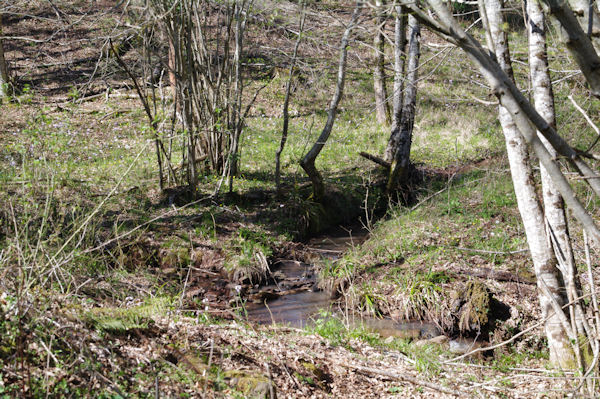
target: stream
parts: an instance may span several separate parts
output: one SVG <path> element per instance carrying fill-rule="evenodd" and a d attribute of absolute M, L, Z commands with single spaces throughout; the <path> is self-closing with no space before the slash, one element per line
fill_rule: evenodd
<path fill-rule="evenodd" d="M 262 324 L 279 323 L 301 328 L 311 323 L 312 318 L 322 310 L 330 311 L 333 304 L 330 292 L 320 290 L 317 286 L 317 276 L 313 266 L 305 263 L 293 260 L 277 260 L 271 267 L 275 284 L 261 287 L 250 293 L 250 299 L 245 308 L 249 320 Z M 325 235 L 312 239 L 307 243 L 307 247 L 310 251 L 334 262 L 346 251 L 354 246 L 362 243 L 367 239 L 368 233 L 365 229 L 359 228 L 351 230 L 339 228 L 329 232 Z"/>
<path fill-rule="evenodd" d="M 330 292 L 317 289 L 317 277 L 313 266 L 302 262 L 291 260 L 278 260 L 271 267 L 275 284 L 257 288 L 250 296 L 250 300 L 245 307 L 248 320 L 261 324 L 270 324 L 274 323 L 287 325 L 298 328 L 302 328 L 314 322 L 314 319 L 322 310 L 335 315 L 334 301 Z M 350 324 L 356 326 L 362 326 L 385 337 L 393 337 L 411 339 L 426 339 L 438 336 L 442 333 L 435 324 L 412 321 L 399 323 L 389 319 L 381 319 L 359 317 L 355 320 L 351 320 Z M 334 262 L 346 251 L 366 240 L 369 233 L 364 229 L 347 230 L 339 228 L 319 237 L 311 239 L 306 245 L 310 251 Z"/>
<path fill-rule="evenodd" d="M 255 288 L 250 291 L 249 300 L 244 307 L 248 320 L 260 324 L 282 324 L 298 328 L 303 328 L 312 324 L 321 311 L 334 315 L 338 314 L 341 318 L 341 313 L 330 292 L 320 290 L 317 285 L 317 276 L 313 265 L 293 260 L 279 259 L 271 265 L 271 273 L 275 284 Z M 399 322 L 389 319 L 354 317 L 350 315 L 349 325 L 356 327 L 361 326 L 372 332 L 378 333 L 383 338 L 392 337 L 404 339 L 421 340 L 445 338 L 441 341 L 448 341 L 448 351 L 457 354 L 463 354 L 484 344 L 471 338 L 457 338 L 451 339 L 440 337 L 443 333 L 435 324 L 418 321 L 409 321 Z M 310 251 L 334 262 L 342 256 L 344 252 L 368 239 L 368 232 L 361 228 L 350 230 L 339 228 L 309 241 L 306 246 Z"/>

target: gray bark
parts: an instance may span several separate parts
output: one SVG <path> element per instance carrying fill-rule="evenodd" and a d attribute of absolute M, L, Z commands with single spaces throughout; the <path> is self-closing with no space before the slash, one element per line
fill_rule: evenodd
<path fill-rule="evenodd" d="M 393 152 L 394 148 L 390 145 L 394 133 L 397 132 L 400 126 L 402 113 L 402 102 L 404 86 L 405 63 L 407 39 L 406 38 L 406 28 L 408 15 L 402 6 L 396 6 L 395 11 L 396 15 L 395 22 L 394 57 L 394 79 L 393 108 L 392 121 L 390 138 L 384 154 L 384 161 L 391 163 L 393 156 Z"/>
<path fill-rule="evenodd" d="M 393 155 L 391 163 L 390 173 L 388 177 L 387 188 L 388 193 L 393 192 L 396 188 L 405 178 L 410 165 L 410 154 L 416 107 L 419 62 L 420 54 L 420 26 L 418 20 L 411 14 L 408 18 L 409 35 L 408 64 L 407 68 L 406 85 L 404 92 L 400 123 L 392 133 L 388 145 L 392 150 Z"/>
<path fill-rule="evenodd" d="M 551 361 L 558 365 L 565 366 L 572 363 L 572 354 L 567 332 L 562 328 L 560 316 L 553 311 L 552 302 L 556 302 L 561 306 L 565 303 L 564 290 L 557 267 L 557 263 L 551 248 L 546 238 L 544 216 L 542 208 L 538 201 L 526 143 L 509 112 L 506 108 L 500 105 L 499 110 L 499 117 L 505 138 L 511 173 L 518 205 L 531 254 L 537 281 L 541 287 L 538 293 L 542 312 L 542 318 L 546 319 L 545 328 L 551 355 Z M 492 42 L 487 45 L 494 51 L 499 64 L 506 75 L 514 81 L 509 51 L 507 33 L 503 30 L 502 3 L 498 0 L 485 0 L 485 8 L 479 13 L 487 15 L 490 35 Z M 548 298 L 547 292 L 553 297 Z M 547 290 L 541 289 L 546 286 Z"/>
<path fill-rule="evenodd" d="M 600 18 L 597 9 L 593 8 L 593 3 L 587 0 L 568 0 L 570 5 L 578 20 L 597 50 L 598 50 L 598 40 L 600 37 Z"/>
<path fill-rule="evenodd" d="M 563 0 L 543 0 L 548 7 L 551 14 L 558 22 L 561 28 L 561 37 L 580 68 L 590 87 L 593 96 L 600 97 L 600 59 L 590 39 L 582 27 L 568 4 Z"/>
<path fill-rule="evenodd" d="M 600 231 L 594 220 L 576 196 L 574 191 L 560 169 L 555 160 L 548 152 L 537 135 L 536 128 L 540 131 L 558 153 L 566 158 L 578 171 L 585 178 L 587 183 L 595 190 L 591 180 L 599 180 L 591 177 L 596 175 L 574 149 L 567 144 L 556 132 L 537 112 L 525 97 L 481 45 L 461 28 L 440 0 L 426 0 L 435 11 L 440 20 L 434 20 L 414 4 L 405 4 L 419 20 L 445 39 L 461 48 L 479 67 L 482 74 L 503 106 L 509 111 L 518 128 L 551 176 L 556 186 L 576 219 L 580 222 L 591 238 L 596 244 L 600 244 Z"/>
<path fill-rule="evenodd" d="M 362 1 L 357 1 L 350 22 L 346 28 L 342 37 L 340 48 L 340 58 L 339 62 L 336 89 L 330 104 L 326 123 L 320 135 L 309 151 L 305 155 L 301 161 L 300 164 L 307 174 L 311 181 L 313 188 L 313 197 L 315 201 L 322 201 L 325 189 L 322 176 L 315 165 L 315 161 L 326 143 L 331 133 L 337 113 L 337 109 L 343 95 L 345 80 L 347 53 L 347 49 L 350 35 L 357 22 L 359 16 L 362 10 Z"/>
<path fill-rule="evenodd" d="M 384 11 L 384 0 L 375 0 L 375 9 L 376 31 L 374 37 L 375 64 L 373 74 L 375 99 L 376 103 L 376 116 L 379 124 L 387 126 L 390 122 L 390 115 L 389 106 L 387 100 L 387 89 L 385 79 L 385 39 L 382 31 L 385 29 L 386 19 Z"/>

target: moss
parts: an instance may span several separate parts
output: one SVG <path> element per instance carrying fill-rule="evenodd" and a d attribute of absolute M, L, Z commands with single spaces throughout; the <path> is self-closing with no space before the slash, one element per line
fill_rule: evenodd
<path fill-rule="evenodd" d="M 85 322 L 101 330 L 118 333 L 134 329 L 139 329 L 148 328 L 153 322 L 153 318 L 166 312 L 170 305 L 170 299 L 162 297 L 149 299 L 146 304 L 129 308 L 118 308 L 114 307 L 98 308 L 93 308 L 83 313 L 82 318 Z"/>
<path fill-rule="evenodd" d="M 488 323 L 488 316 L 490 308 L 491 294 L 488 288 L 482 282 L 476 281 L 469 281 L 462 290 L 455 292 L 455 303 L 459 303 L 454 309 L 459 311 L 459 327 L 460 331 L 479 330 Z"/>
<path fill-rule="evenodd" d="M 332 380 L 332 378 L 327 371 L 326 366 L 316 365 L 314 363 L 307 361 L 301 361 L 300 364 L 304 369 L 304 374 L 300 375 L 300 377 L 311 385 L 317 386 L 323 390 L 330 391 L 329 384 Z"/>
<path fill-rule="evenodd" d="M 251 398 L 271 398 L 270 390 L 273 389 L 274 398 L 276 397 L 275 388 L 267 377 L 260 373 L 256 372 L 241 370 L 230 370 L 224 372 L 224 378 L 232 388 L 240 392 L 245 396 Z"/>

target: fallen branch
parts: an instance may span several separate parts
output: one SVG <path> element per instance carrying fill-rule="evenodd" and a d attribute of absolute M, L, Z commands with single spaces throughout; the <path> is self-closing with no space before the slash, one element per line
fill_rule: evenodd
<path fill-rule="evenodd" d="M 486 254 L 499 255 L 510 255 L 524 253 L 529 251 L 529 249 L 524 249 L 513 251 L 500 251 L 486 250 L 470 248 L 456 247 L 446 247 L 449 248 L 453 248 L 462 251 L 463 251 Z"/>
<path fill-rule="evenodd" d="M 359 155 L 383 167 L 387 169 L 391 169 L 391 163 L 386 161 L 383 159 L 377 156 L 364 152 L 359 152 Z"/>
<path fill-rule="evenodd" d="M 354 369 L 365 374 L 374 374 L 383 376 L 402 381 L 408 382 L 415 385 L 421 386 L 440 392 L 450 395 L 457 396 L 471 395 L 471 393 L 458 389 L 450 389 L 434 383 L 419 380 L 411 376 L 404 374 L 399 374 L 383 370 L 355 365 L 351 365 L 341 364 L 342 366 Z"/>

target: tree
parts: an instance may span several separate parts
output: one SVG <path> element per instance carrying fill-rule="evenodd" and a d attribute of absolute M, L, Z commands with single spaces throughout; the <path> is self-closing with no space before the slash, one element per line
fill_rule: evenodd
<path fill-rule="evenodd" d="M 460 47 L 478 67 L 521 135 L 534 151 L 574 216 L 581 224 L 596 245 L 600 242 L 600 232 L 594 218 L 588 213 L 562 172 L 558 163 L 539 138 L 538 132 L 546 139 L 559 156 L 564 157 L 586 182 L 595 195 L 600 195 L 600 191 L 594 180 L 598 180 L 595 172 L 584 159 L 588 154 L 573 149 L 537 111 L 517 87 L 509 75 L 506 59 L 508 53 L 497 48 L 503 44 L 499 33 L 489 35 L 493 40 L 492 46 L 497 54 L 494 58 L 471 36 L 465 32 L 440 0 L 427 0 L 437 17 L 437 19 L 415 4 L 405 4 L 417 18 L 440 36 Z M 590 344 L 594 353 L 594 359 L 587 369 L 582 368 L 581 356 L 577 356 L 580 349 L 578 342 L 576 323 L 556 298 L 561 293 L 556 291 L 556 287 L 547 284 L 556 273 L 548 264 L 542 264 L 540 269 L 536 268 L 536 273 L 542 308 L 546 308 L 548 318 L 555 317 L 563 330 L 562 335 L 566 334 L 576 356 L 581 372 L 588 376 L 596 369 L 598 356 L 600 352 L 600 343 L 596 335 L 588 333 L 585 337 Z M 533 258 L 543 259 L 540 254 L 549 259 L 540 238 L 540 233 L 533 236 L 527 233 L 529 243 Z M 577 62 L 585 62 L 579 49 L 589 50 L 589 38 L 582 36 L 583 41 L 569 49 L 576 54 Z M 545 0 L 558 6 L 561 18 L 570 23 L 575 18 L 571 10 L 563 7 L 555 0 Z M 540 222 L 532 219 L 539 219 L 541 214 L 533 209 L 534 215 L 525 215 L 524 223 L 539 226 Z M 558 342 L 559 347 L 552 348 L 557 356 L 570 354 L 561 351 L 559 337 L 548 336 L 549 342 Z M 586 67 L 592 79 L 597 72 L 593 58 Z M 571 368 L 575 365 L 560 357 L 557 361 Z M 553 326 L 545 331 L 550 335 L 559 330 Z M 581 27 L 577 24 L 572 28 L 575 33 Z M 590 82 L 591 91 L 596 90 Z M 492 4 L 492 8 L 501 9 Z M 535 198 L 535 192 L 530 197 Z M 548 325 L 548 319 L 543 320 Z M 574 300 L 581 301 L 581 297 Z"/>
<path fill-rule="evenodd" d="M 561 283 L 556 259 L 546 239 L 543 210 L 538 200 L 526 142 L 506 108 L 500 104 L 499 109 L 499 118 L 505 138 L 507 153 L 515 192 L 531 255 L 538 284 L 548 289 L 539 289 L 539 299 L 542 311 L 542 318 L 547 319 L 545 326 L 552 362 L 563 367 L 568 367 L 572 362 L 571 348 L 567 334 L 561 325 L 559 315 L 553 312 L 552 301 L 562 307 L 566 302 L 564 295 L 564 287 Z M 488 40 L 493 40 L 487 45 L 494 51 L 500 67 L 509 78 L 514 81 L 508 44 L 508 38 L 503 26 L 503 21 L 501 10 L 503 5 L 500 0 L 485 0 L 485 4 L 480 0 L 480 14 L 485 15 L 488 22 Z"/>
<path fill-rule="evenodd" d="M 276 153 L 275 178 L 277 193 L 281 195 L 281 184 L 280 180 L 281 176 L 280 165 L 281 155 L 284 149 L 288 137 L 289 117 L 289 104 L 292 80 L 297 59 L 298 51 L 301 40 L 306 18 L 306 12 L 304 2 L 302 5 L 302 10 L 300 19 L 299 30 L 293 52 L 285 90 L 285 95 L 283 107 L 283 125 L 282 134 L 279 147 Z"/>
<path fill-rule="evenodd" d="M 391 131 L 390 139 L 386 148 L 384 155 L 384 160 L 391 164 L 394 149 L 390 144 L 395 132 L 398 132 L 400 128 L 402 115 L 402 96 L 404 87 L 405 61 L 405 54 L 407 42 L 406 35 L 406 28 L 408 15 L 404 10 L 402 6 L 395 6 L 395 24 L 394 47 L 394 74 L 393 109 Z"/>
<path fill-rule="evenodd" d="M 568 309 L 572 327 L 578 338 L 585 334 L 583 310 L 576 298 L 580 296 L 580 289 L 576 273 L 576 268 L 563 199 L 553 182 L 550 175 L 544 166 L 540 165 L 544 210 L 547 226 L 546 233 L 548 242 L 552 248 L 565 285 L 566 300 L 573 305 Z M 554 98 L 549 71 L 546 46 L 545 18 L 539 3 L 530 0 L 526 5 L 526 18 L 529 43 L 529 55 L 530 77 L 535 107 L 542 117 L 552 126 L 556 129 Z M 545 138 L 538 133 L 539 138 L 552 156 L 556 157 L 556 152 Z"/>
<path fill-rule="evenodd" d="M 3 41 L 1 37 L 2 35 L 2 15 L 0 12 L 0 100 L 10 95 L 10 84 L 8 68 L 5 58 L 4 51 Z"/>
<path fill-rule="evenodd" d="M 325 189 L 323 179 L 315 164 L 316 159 L 325 145 L 331 133 L 337 113 L 337 109 L 343 95 L 345 81 L 347 54 L 347 50 L 350 35 L 357 22 L 362 10 L 362 1 L 357 1 L 351 19 L 344 32 L 341 40 L 340 49 L 340 54 L 336 86 L 336 89 L 329 106 L 326 123 L 320 135 L 309 151 L 305 155 L 301 161 L 300 164 L 310 179 L 313 187 L 313 196 L 314 200 L 319 202 L 323 200 Z"/>
<path fill-rule="evenodd" d="M 390 112 L 387 98 L 387 94 L 385 70 L 385 43 L 384 32 L 386 21 L 386 16 L 384 8 L 385 5 L 383 0 L 375 0 L 375 16 L 376 28 L 374 36 L 374 41 L 375 63 L 373 73 L 374 91 L 376 103 L 376 115 L 378 123 L 385 126 L 389 125 L 390 121 Z"/>
<path fill-rule="evenodd" d="M 229 177 L 230 190 L 232 189 L 233 177 L 238 171 L 239 146 L 249 108 L 256 97 L 247 103 L 244 102 L 244 76 L 242 69 L 243 45 L 251 0 L 234 0 L 215 7 L 210 2 L 187 0 L 175 2 L 169 0 L 150 0 L 149 4 L 154 19 L 160 23 L 169 46 L 168 60 L 170 84 L 176 87 L 175 99 L 177 111 L 180 115 L 184 132 L 182 164 L 190 189 L 195 190 L 198 180 L 198 163 L 205 162 L 208 170 Z"/>
<path fill-rule="evenodd" d="M 397 122 L 397 116 L 394 117 L 395 120 L 386 151 L 386 155 L 391 161 L 390 171 L 388 176 L 387 189 L 388 193 L 393 192 L 396 188 L 406 177 L 407 172 L 410 165 L 410 153 L 416 108 L 417 89 L 420 52 L 420 26 L 418 20 L 411 14 L 408 18 L 409 39 L 408 50 L 408 62 L 405 87 L 399 122 Z"/>

